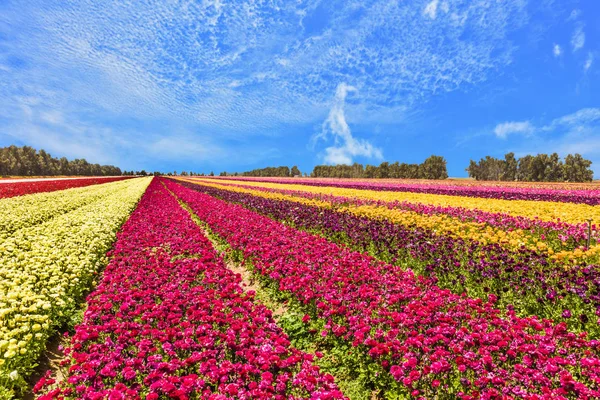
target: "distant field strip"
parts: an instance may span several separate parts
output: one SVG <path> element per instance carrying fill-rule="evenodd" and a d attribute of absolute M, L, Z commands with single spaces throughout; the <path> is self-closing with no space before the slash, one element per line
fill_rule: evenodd
<path fill-rule="evenodd" d="M 483 244 L 496 243 L 512 250 L 518 250 L 524 247 L 531 250 L 544 253 L 553 258 L 563 260 L 574 260 L 583 259 L 596 262 L 600 254 L 600 245 L 598 245 L 598 233 L 594 229 L 591 246 L 588 250 L 580 248 L 586 241 L 587 226 L 583 224 L 570 224 L 559 221 L 543 221 L 539 219 L 457 207 L 446 207 L 410 202 L 388 202 L 379 199 L 387 193 L 373 192 L 384 195 L 371 197 L 362 193 L 357 196 L 352 196 L 344 191 L 341 196 L 335 187 L 329 194 L 325 188 L 308 188 L 316 190 L 300 190 L 295 186 L 288 190 L 287 185 L 256 184 L 252 185 L 240 184 L 230 181 L 224 182 L 211 179 L 186 179 L 187 181 L 219 188 L 247 193 L 257 196 L 297 202 L 320 207 L 339 207 L 341 203 L 346 211 L 364 217 L 389 220 L 407 227 L 416 226 L 442 234 L 478 241 Z M 441 212 L 433 212 L 432 208 L 438 208 Z M 352 192 L 364 192 L 353 189 Z M 472 217 L 470 221 L 466 216 Z"/>
<path fill-rule="evenodd" d="M 35 193 L 50 192 L 72 188 L 82 187 L 99 184 L 130 179 L 132 177 L 92 177 L 94 178 L 68 179 L 41 179 L 27 180 L 16 182 L 8 182 L 0 183 L 0 199 L 26 195 Z"/>
<path fill-rule="evenodd" d="M 78 208 L 112 195 L 114 192 L 130 187 L 130 182 L 121 180 L 115 182 L 99 184 L 78 188 L 69 189 L 45 193 L 39 193 L 16 197 L 0 199 L 0 240 L 4 240 L 16 231 L 45 221 Z"/>
<path fill-rule="evenodd" d="M 397 181 L 385 179 L 370 179 L 364 180 L 344 179 L 308 178 L 295 179 L 285 178 L 216 177 L 213 179 L 248 181 L 287 184 L 299 184 L 304 186 L 341 188 L 393 192 L 401 192 L 427 194 L 496 199 L 542 201 L 559 202 L 594 205 L 600 205 L 600 184 L 586 184 L 585 189 L 577 183 L 570 188 L 568 183 L 562 183 L 566 186 L 548 186 L 540 187 L 538 183 L 523 182 L 520 186 L 508 186 L 474 183 L 459 185 L 442 180 L 438 181 Z"/>
<path fill-rule="evenodd" d="M 233 183 L 259 187 L 302 191 L 310 193 L 327 194 L 352 198 L 370 200 L 378 200 L 388 202 L 409 202 L 440 206 L 462 207 L 468 209 L 476 209 L 484 211 L 536 218 L 546 221 L 561 221 L 571 223 L 580 223 L 589 218 L 595 221 L 600 221 L 600 208 L 586 204 L 568 203 L 548 201 L 518 200 L 509 200 L 422 193 L 391 191 L 369 190 L 367 186 L 363 189 L 352 189 L 340 187 L 312 186 L 301 184 L 293 184 L 262 182 L 254 182 L 243 180 L 235 180 L 205 179 L 193 178 L 197 180 L 217 182 L 221 184 Z"/>

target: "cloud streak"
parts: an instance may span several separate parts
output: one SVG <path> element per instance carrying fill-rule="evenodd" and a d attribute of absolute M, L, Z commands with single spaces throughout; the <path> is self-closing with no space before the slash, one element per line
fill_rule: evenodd
<path fill-rule="evenodd" d="M 360 156 L 369 158 L 382 159 L 383 157 L 381 150 L 365 140 L 356 138 L 352 134 L 350 128 L 346 120 L 345 113 L 345 101 L 349 93 L 357 92 L 357 89 L 344 83 L 338 85 L 331 109 L 327 118 L 322 125 L 322 132 L 313 140 L 333 138 L 335 145 L 325 148 L 324 161 L 329 164 L 352 164 L 354 158 Z"/>
<path fill-rule="evenodd" d="M 494 133 L 498 138 L 505 139 L 511 134 L 529 134 L 533 132 L 534 128 L 528 120 L 523 122 L 505 122 L 497 125 L 494 130 Z"/>
<path fill-rule="evenodd" d="M 571 41 L 573 52 L 575 52 L 579 50 L 584 47 L 586 38 L 585 33 L 583 30 L 583 25 L 579 24 L 578 25 L 575 29 L 572 36 Z"/>

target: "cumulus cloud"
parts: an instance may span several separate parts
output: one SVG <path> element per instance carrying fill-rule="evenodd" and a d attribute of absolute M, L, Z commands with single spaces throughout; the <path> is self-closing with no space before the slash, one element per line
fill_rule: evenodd
<path fill-rule="evenodd" d="M 554 44 L 553 51 L 553 53 L 555 57 L 559 57 L 562 53 L 562 49 L 560 45 L 558 44 Z"/>
<path fill-rule="evenodd" d="M 330 164 L 352 164 L 354 157 L 361 156 L 371 158 L 382 159 L 382 153 L 380 149 L 375 147 L 367 141 L 353 137 L 345 116 L 345 101 L 348 94 L 352 92 L 357 92 L 356 88 L 344 83 L 338 85 L 333 103 L 328 116 L 322 125 L 322 130 L 317 138 L 327 139 L 329 136 L 333 137 L 335 144 L 325 149 L 324 161 Z"/>
<path fill-rule="evenodd" d="M 505 122 L 497 125 L 494 130 L 494 134 L 498 137 L 504 139 L 510 134 L 529 134 L 535 129 L 529 121 L 524 121 L 522 122 Z"/>

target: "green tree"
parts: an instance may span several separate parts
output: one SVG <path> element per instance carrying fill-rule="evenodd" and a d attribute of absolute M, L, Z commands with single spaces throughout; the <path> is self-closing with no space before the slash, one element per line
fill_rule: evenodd
<path fill-rule="evenodd" d="M 517 179 L 520 181 L 534 181 L 534 156 L 530 155 L 526 155 L 526 156 L 519 158 L 518 162 Z"/>
<path fill-rule="evenodd" d="M 423 178 L 428 179 L 445 179 L 448 177 L 447 170 L 447 163 L 445 159 L 441 156 L 432 155 L 425 160 L 421 165 L 423 176 Z"/>
<path fill-rule="evenodd" d="M 504 167 L 503 175 L 502 176 L 502 180 L 507 181 L 513 181 L 517 178 L 518 162 L 513 152 L 505 154 Z"/>
<path fill-rule="evenodd" d="M 589 182 L 593 180 L 593 172 L 590 168 L 592 163 L 591 161 L 583 158 L 580 154 L 577 153 L 573 155 L 569 154 L 565 157 L 564 168 L 564 179 L 570 182 Z"/>

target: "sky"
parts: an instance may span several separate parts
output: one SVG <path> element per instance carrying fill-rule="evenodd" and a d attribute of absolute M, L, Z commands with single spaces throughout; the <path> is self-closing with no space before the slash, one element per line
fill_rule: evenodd
<path fill-rule="evenodd" d="M 513 152 L 518 156 L 541 153 L 579 153 L 592 161 L 596 177 L 600 177 L 600 0 L 400 0 L 396 1 L 308 0 L 103 1 L 1 0 L 0 5 L 0 145 L 27 145 L 69 158 L 85 158 L 90 162 L 116 165 L 126 170 L 219 172 L 245 171 L 266 166 L 295 165 L 307 173 L 317 164 L 402 162 L 419 163 L 432 154 L 445 156 L 450 176 L 463 177 L 470 160 Z"/>

